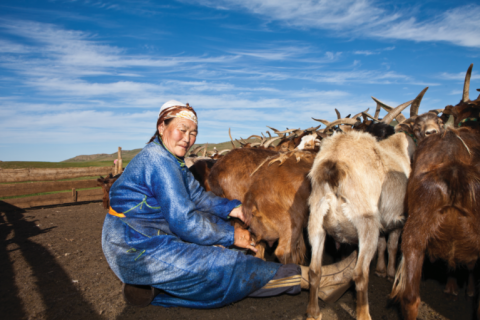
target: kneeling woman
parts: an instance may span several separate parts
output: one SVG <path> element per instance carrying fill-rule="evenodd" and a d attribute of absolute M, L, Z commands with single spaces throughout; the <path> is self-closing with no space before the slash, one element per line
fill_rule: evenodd
<path fill-rule="evenodd" d="M 124 284 L 124 295 L 128 302 L 166 306 L 179 306 L 197 308 L 210 308 L 223 306 L 248 297 L 264 297 L 287 293 L 293 294 L 300 292 L 301 288 L 308 289 L 308 268 L 293 264 L 285 265 L 265 261 L 229 248 L 233 246 L 256 251 L 254 242 L 248 230 L 233 227 L 228 221 L 229 216 L 245 220 L 238 200 L 230 200 L 216 196 L 202 188 L 185 165 L 183 158 L 196 139 L 197 131 L 197 117 L 195 111 L 189 106 L 173 100 L 162 105 L 157 122 L 157 132 L 146 147 L 129 163 L 124 172 L 111 188 L 110 195 L 111 207 L 106 217 L 103 229 L 102 242 L 103 251 L 111 268 Z M 324 267 L 319 291 L 322 299 L 335 298 L 349 287 L 357 256 L 353 255 L 338 264 Z M 150 286 L 146 300 L 142 300 L 140 286 Z M 155 295 L 160 289 L 163 294 Z"/>

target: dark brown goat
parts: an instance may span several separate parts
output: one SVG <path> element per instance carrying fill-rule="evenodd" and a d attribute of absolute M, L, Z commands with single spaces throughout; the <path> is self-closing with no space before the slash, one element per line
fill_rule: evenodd
<path fill-rule="evenodd" d="M 109 176 L 105 177 L 105 178 L 101 176 L 97 180 L 97 186 L 103 187 L 102 188 L 104 194 L 102 199 L 103 201 L 103 205 L 104 209 L 109 209 L 110 205 L 109 198 L 109 193 L 110 189 L 113 184 L 121 175 L 121 173 L 114 176 L 110 173 Z"/>
<path fill-rule="evenodd" d="M 206 191 L 210 191 L 210 186 L 208 182 L 208 177 L 210 173 L 211 168 L 213 167 L 216 162 L 215 160 L 211 159 L 202 159 L 194 162 L 189 168 L 194 177 Z"/>
<path fill-rule="evenodd" d="M 416 319 L 420 301 L 419 290 L 423 261 L 426 253 L 432 260 L 439 259 L 446 261 L 451 268 L 464 264 L 472 269 L 480 254 L 480 202 L 476 202 L 476 196 L 480 194 L 480 169 L 478 165 L 480 157 L 480 144 L 478 140 L 478 134 L 470 128 L 462 128 L 458 130 L 448 128 L 444 134 L 432 136 L 420 143 L 415 154 L 412 170 L 408 183 L 406 200 L 409 215 L 403 231 L 402 249 L 403 257 L 397 272 L 392 296 L 400 300 L 403 313 L 406 319 Z"/>

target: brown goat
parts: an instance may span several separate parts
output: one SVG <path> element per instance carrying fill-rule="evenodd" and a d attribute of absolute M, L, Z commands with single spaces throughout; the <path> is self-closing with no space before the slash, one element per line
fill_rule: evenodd
<path fill-rule="evenodd" d="M 406 202 L 408 207 L 408 217 L 403 232 L 402 249 L 403 257 L 398 269 L 391 296 L 400 300 L 405 319 L 416 319 L 420 302 L 419 289 L 422 269 L 425 253 L 433 260 L 438 259 L 445 260 L 452 269 L 461 264 L 466 264 L 471 270 L 480 255 L 480 202 L 476 202 L 476 197 L 480 192 L 480 174 L 479 170 L 480 146 L 478 139 L 478 133 L 469 128 L 462 128 L 458 130 L 448 129 L 441 135 L 435 135 L 420 143 L 415 154 L 411 173 L 407 188 Z"/>
<path fill-rule="evenodd" d="M 250 229 L 258 241 L 265 240 L 270 246 L 278 239 L 279 243 L 275 252 L 279 260 L 283 263 L 303 263 L 305 255 L 305 244 L 302 233 L 308 214 L 307 200 L 310 193 L 310 183 L 306 177 L 313 162 L 313 154 L 309 152 L 295 151 L 296 157 L 287 156 L 283 157 L 277 152 L 266 149 L 259 149 L 244 148 L 233 150 L 214 165 L 208 179 L 212 192 L 219 196 L 242 201 L 244 213 L 251 218 Z M 260 241 L 257 245 L 258 252 L 256 256 L 262 258 L 266 246 Z M 283 165 L 276 164 L 277 160 Z"/>
<path fill-rule="evenodd" d="M 104 194 L 102 200 L 104 209 L 109 209 L 110 205 L 109 198 L 109 193 L 110 189 L 113 184 L 121 175 L 121 173 L 117 175 L 113 176 L 110 172 L 109 176 L 105 177 L 105 178 L 101 176 L 97 180 L 97 186 L 103 187 L 102 188 Z"/>
<path fill-rule="evenodd" d="M 250 230 L 255 236 L 257 241 L 264 241 L 271 246 L 278 240 L 278 244 L 275 253 L 280 262 L 284 264 L 291 263 L 304 264 L 306 248 L 302 230 L 306 227 L 309 210 L 307 200 L 311 191 L 310 181 L 307 176 L 312 166 L 315 154 L 307 151 L 303 152 L 296 151 L 296 157 L 292 156 L 287 158 L 283 161 L 279 158 L 268 161 L 252 175 L 250 187 L 244 197 L 243 206 L 245 212 L 252 215 Z M 259 252 L 258 257 L 263 257 L 263 252 Z M 264 250 L 264 246 L 258 246 L 260 250 Z"/>

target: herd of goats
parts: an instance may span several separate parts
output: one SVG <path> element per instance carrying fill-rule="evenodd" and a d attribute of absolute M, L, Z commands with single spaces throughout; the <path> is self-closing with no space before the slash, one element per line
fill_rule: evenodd
<path fill-rule="evenodd" d="M 198 156 L 199 148 L 193 150 L 185 160 L 194 176 L 207 190 L 219 196 L 242 201 L 244 213 L 250 223 L 249 229 L 257 240 L 258 257 L 264 258 L 266 246 L 278 242 L 274 253 L 281 263 L 305 264 L 307 251 L 303 231 L 306 227 L 311 248 L 310 269 L 310 288 L 319 288 L 325 240 L 327 233 L 338 244 L 358 245 L 359 251 L 354 277 L 357 294 L 356 316 L 359 320 L 371 319 L 368 304 L 368 283 L 369 267 L 374 255 L 378 253 L 375 273 L 394 282 L 391 298 L 400 301 L 404 319 L 416 319 L 420 302 L 419 290 L 424 259 L 426 254 L 432 262 L 437 259 L 445 261 L 451 269 L 464 264 L 470 272 L 466 293 L 472 297 L 475 293 L 473 270 L 480 253 L 480 202 L 476 203 L 476 196 L 480 194 L 480 96 L 475 100 L 468 99 L 472 64 L 466 74 L 462 98 L 459 104 L 417 115 L 426 88 L 413 100 L 393 108 L 376 99 L 377 107 L 373 116 L 366 111 L 342 118 L 336 109 L 338 119 L 331 122 L 317 118 L 326 128 L 315 127 L 304 130 L 288 129 L 282 132 L 271 127 L 276 137 L 262 135 L 239 141 L 241 147 L 236 147 L 232 140 L 233 149 L 208 154 L 204 146 L 203 156 Z M 310 289 L 307 311 L 309 318 L 321 319 L 317 289 Z M 104 205 L 108 208 L 108 191 L 116 177 L 98 179 L 105 192 Z M 454 296 L 459 292 L 455 277 L 449 277 L 446 290 Z M 397 268 L 396 259 L 400 235 L 402 257 Z M 410 117 L 406 118 L 400 113 L 410 105 Z M 389 114 L 379 119 L 382 107 Z M 388 264 L 384 253 L 388 248 Z M 252 138 L 259 141 L 252 144 Z"/>

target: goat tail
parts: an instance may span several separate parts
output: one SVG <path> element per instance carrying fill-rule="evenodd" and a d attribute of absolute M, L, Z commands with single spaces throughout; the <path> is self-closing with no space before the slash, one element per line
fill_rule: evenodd
<path fill-rule="evenodd" d="M 403 295 L 405 291 L 407 282 L 406 273 L 406 269 L 404 256 L 402 254 L 402 257 L 396 272 L 394 281 L 392 289 L 392 291 L 389 296 L 389 298 L 395 301 L 398 301 Z"/>

